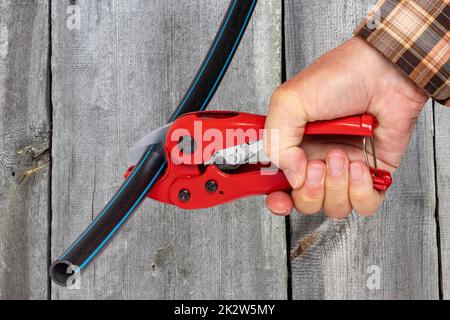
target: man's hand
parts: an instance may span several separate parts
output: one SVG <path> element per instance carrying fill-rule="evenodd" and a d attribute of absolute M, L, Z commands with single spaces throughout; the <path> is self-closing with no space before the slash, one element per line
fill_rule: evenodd
<path fill-rule="evenodd" d="M 283 170 L 294 190 L 289 194 L 278 192 L 269 195 L 266 200 L 266 205 L 276 215 L 289 215 L 294 207 L 300 212 L 306 214 L 314 214 L 323 207 L 327 215 L 336 218 L 345 218 L 354 208 L 360 215 L 372 215 L 378 210 L 383 198 L 383 193 L 373 189 L 372 180 L 368 169 L 364 161 L 361 139 L 342 138 L 338 141 L 331 137 L 303 137 L 305 123 L 367 113 L 376 116 L 380 126 L 375 130 L 378 166 L 393 173 L 398 166 L 408 144 L 419 114 L 427 100 L 427 96 L 410 80 L 399 71 L 396 67 L 362 39 L 355 37 L 321 57 L 312 65 L 289 80 L 275 91 L 271 99 L 266 125 L 266 129 L 279 129 L 279 139 L 274 141 L 265 140 L 265 150 L 273 163 Z"/>

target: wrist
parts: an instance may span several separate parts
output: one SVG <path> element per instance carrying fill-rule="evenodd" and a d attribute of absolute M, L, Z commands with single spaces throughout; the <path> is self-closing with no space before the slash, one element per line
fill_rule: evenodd
<path fill-rule="evenodd" d="M 359 36 L 355 36 L 350 40 L 359 52 L 361 61 L 360 66 L 363 68 L 359 71 L 365 78 L 366 82 L 372 89 L 370 90 L 373 96 L 382 92 L 393 89 L 409 98 L 413 101 L 424 104 L 428 100 L 429 96 L 424 89 L 419 86 L 413 81 L 399 68 L 369 43 Z"/>

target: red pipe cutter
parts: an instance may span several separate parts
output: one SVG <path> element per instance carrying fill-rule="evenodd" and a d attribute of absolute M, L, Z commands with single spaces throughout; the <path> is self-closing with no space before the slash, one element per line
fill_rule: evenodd
<path fill-rule="evenodd" d="M 268 194 L 277 191 L 289 191 L 291 188 L 282 171 L 271 165 L 263 150 L 265 116 L 239 112 L 215 111 L 206 111 L 187 114 L 147 136 L 138 144 L 138 148 L 158 142 L 163 143 L 166 155 L 167 168 L 148 195 L 149 198 L 165 203 L 172 204 L 184 209 L 196 209 L 207 208 L 247 196 Z M 363 137 L 363 147 L 366 161 L 372 176 L 374 189 L 386 191 L 393 182 L 390 172 L 377 168 L 373 130 L 378 126 L 377 120 L 371 114 L 331 120 L 308 123 L 305 128 L 305 135 L 350 135 Z M 367 143 L 369 137 L 371 141 L 374 167 L 369 166 Z M 128 178 L 134 167 L 132 165 L 124 176 Z M 155 132 L 159 139 L 155 141 Z"/>

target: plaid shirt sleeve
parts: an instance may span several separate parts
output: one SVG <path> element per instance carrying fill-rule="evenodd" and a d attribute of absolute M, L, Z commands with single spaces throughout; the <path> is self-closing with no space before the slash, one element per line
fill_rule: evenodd
<path fill-rule="evenodd" d="M 449 60 L 450 54 L 450 0 L 379 0 L 373 9 L 355 31 L 354 34 L 363 38 L 396 65 L 433 98 L 443 104 L 450 106 L 450 64 Z"/>

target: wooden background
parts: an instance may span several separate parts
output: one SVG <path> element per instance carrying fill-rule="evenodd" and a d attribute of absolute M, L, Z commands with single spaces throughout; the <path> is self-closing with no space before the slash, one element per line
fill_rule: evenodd
<path fill-rule="evenodd" d="M 0 299 L 215 299 L 427 299 L 450 298 L 450 166 L 448 145 L 450 141 L 450 111 L 430 103 L 423 112 L 416 132 L 383 208 L 375 218 L 363 218 L 353 215 L 341 222 L 322 216 L 306 217 L 294 214 L 290 221 L 270 215 L 264 208 L 262 198 L 251 198 L 202 212 L 185 212 L 148 200 L 82 278 L 80 291 L 63 289 L 50 283 L 47 272 L 50 261 L 61 254 L 93 219 L 121 183 L 128 149 L 142 134 L 164 123 L 191 81 L 217 30 L 228 4 L 226 0 L 0 0 Z M 265 113 L 270 95 L 285 76 L 290 77 L 312 62 L 318 56 L 346 40 L 373 3 L 367 0 L 260 0 L 242 43 L 210 109 L 228 109 Z M 80 24 L 73 23 L 77 13 Z M 380 284 L 372 281 L 378 275 Z"/>

